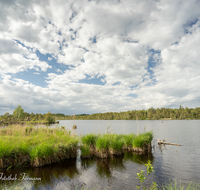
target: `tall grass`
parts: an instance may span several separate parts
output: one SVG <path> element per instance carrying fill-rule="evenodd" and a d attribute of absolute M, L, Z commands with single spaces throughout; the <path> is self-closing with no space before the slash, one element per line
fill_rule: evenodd
<path fill-rule="evenodd" d="M 97 140 L 96 143 L 96 149 L 101 152 L 109 149 L 110 143 L 110 134 L 103 134 L 105 135 L 100 135 Z"/>
<path fill-rule="evenodd" d="M 128 147 L 128 146 L 132 146 L 133 140 L 136 136 L 137 135 L 133 133 L 131 134 L 123 135 L 119 136 L 121 137 L 123 141 L 125 146 Z"/>
<path fill-rule="evenodd" d="M 142 147 L 146 146 L 150 144 L 153 138 L 153 132 L 151 131 L 147 132 L 146 132 L 139 134 L 140 135 L 134 137 L 132 143 L 133 147 Z"/>
<path fill-rule="evenodd" d="M 96 141 L 98 137 L 96 134 L 90 133 L 92 134 L 88 134 L 81 137 L 81 141 L 82 143 L 90 146 L 91 145 L 95 145 L 96 143 Z"/>
<path fill-rule="evenodd" d="M 200 184 L 197 184 L 193 182 L 189 183 L 191 184 L 186 185 L 180 184 L 182 183 L 178 184 L 177 183 L 175 179 L 172 183 L 170 180 L 170 182 L 164 185 L 163 184 L 161 189 L 164 190 L 199 190 L 200 188 Z"/>
<path fill-rule="evenodd" d="M 0 130 L 0 158 L 5 160 L 9 157 L 14 159 L 11 161 L 10 159 L 10 164 L 17 164 L 13 160 L 19 161 L 21 156 L 28 155 L 33 162 L 36 159 L 45 159 L 52 156 L 55 159 L 48 162 L 54 162 L 54 160 L 61 160 L 67 157 L 67 154 L 69 158 L 72 152 L 73 154 L 79 142 L 78 137 L 70 135 L 69 131 L 58 128 L 51 129 L 45 128 L 38 128 L 23 126 L 14 126 L 8 127 Z"/>
<path fill-rule="evenodd" d="M 124 139 L 120 137 L 122 136 L 115 134 L 111 135 L 110 134 L 109 149 L 111 149 L 117 151 L 121 151 L 124 144 Z"/>
<path fill-rule="evenodd" d="M 82 145 L 81 147 L 80 145 L 81 155 L 82 156 L 86 156 L 90 155 L 90 146 L 86 145 Z"/>

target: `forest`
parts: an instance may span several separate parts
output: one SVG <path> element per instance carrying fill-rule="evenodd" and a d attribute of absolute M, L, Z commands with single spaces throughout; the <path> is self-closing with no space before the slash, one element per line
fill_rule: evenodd
<path fill-rule="evenodd" d="M 49 112 L 45 114 L 37 113 L 31 113 L 24 112 L 23 108 L 19 105 L 18 105 L 13 112 L 13 114 L 8 113 L 8 112 L 1 116 L 0 117 L 0 124 L 24 123 L 28 123 L 32 124 L 37 123 L 44 123 L 46 124 L 55 123 L 56 120 L 177 120 L 182 119 L 180 120 L 187 119 L 200 119 L 200 107 L 194 108 L 184 108 L 180 105 L 181 106 L 177 109 L 167 108 L 150 108 L 146 110 L 136 110 L 120 112 L 95 113 L 93 114 L 66 115 L 61 113 L 53 113 Z"/>
<path fill-rule="evenodd" d="M 95 113 L 90 115 L 85 114 L 69 116 L 65 116 L 65 119 L 86 120 L 138 120 L 163 120 L 170 119 L 174 120 L 178 119 L 200 119 L 200 107 L 194 108 L 184 108 L 180 105 L 181 106 L 177 109 L 167 108 L 160 108 L 154 109 L 156 108 L 150 108 L 147 110 L 135 110 L 123 112 L 115 112 L 99 113 Z"/>

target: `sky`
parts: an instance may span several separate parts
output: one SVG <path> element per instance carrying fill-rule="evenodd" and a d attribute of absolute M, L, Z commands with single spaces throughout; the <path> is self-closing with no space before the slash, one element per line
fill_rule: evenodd
<path fill-rule="evenodd" d="M 200 107 L 200 0 L 194 0 L 76 0 L 0 0 L 0 116 L 7 112 L 12 114 L 14 109 L 20 104 L 27 113 L 46 113 L 50 111 L 54 113 L 63 113 L 69 115 L 73 114 L 115 112 L 154 108 L 177 108 L 181 105 L 190 108 Z"/>

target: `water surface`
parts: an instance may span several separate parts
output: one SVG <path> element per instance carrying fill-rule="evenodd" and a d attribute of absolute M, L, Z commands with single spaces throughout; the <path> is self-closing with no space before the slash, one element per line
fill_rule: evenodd
<path fill-rule="evenodd" d="M 200 184 L 200 140 L 199 136 L 200 132 L 200 120 L 163 120 L 163 124 L 161 120 L 145 120 L 136 122 L 135 120 L 92 120 L 61 120 L 59 124 L 49 126 L 54 127 L 64 126 L 70 130 L 75 123 L 77 125 L 77 129 L 73 132 L 78 135 L 90 133 L 102 133 L 111 132 L 120 134 L 137 133 L 137 125 L 140 132 L 153 130 L 154 134 L 153 145 L 156 147 L 151 151 L 153 152 L 146 155 L 138 155 L 134 153 L 125 153 L 121 158 L 110 158 L 106 160 L 92 158 L 88 160 L 81 160 L 79 151 L 77 159 L 67 160 L 61 163 L 51 165 L 39 168 L 31 168 L 13 169 L 8 171 L 2 170 L 0 171 L 8 176 L 10 174 L 19 176 L 22 173 L 26 173 L 26 175 L 33 178 L 36 177 L 40 177 L 42 181 L 22 182 L 30 185 L 31 189 L 55 189 L 59 190 L 66 189 L 81 189 L 82 186 L 89 188 L 95 187 L 98 189 L 135 189 L 136 185 L 140 185 L 136 175 L 141 169 L 145 170 L 145 164 L 149 158 L 150 159 L 154 168 L 155 172 L 150 175 L 150 182 L 156 182 L 160 185 L 175 179 L 183 184 L 189 184 L 192 180 Z M 158 139 L 165 139 L 167 142 L 180 144 L 184 146 L 172 146 L 168 145 L 159 147 L 157 144 Z M 11 181 L 1 181 L 4 186 L 8 183 L 8 187 L 15 182 Z"/>

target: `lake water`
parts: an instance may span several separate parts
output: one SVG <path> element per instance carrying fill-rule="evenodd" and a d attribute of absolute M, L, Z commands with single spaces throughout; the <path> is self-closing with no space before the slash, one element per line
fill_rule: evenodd
<path fill-rule="evenodd" d="M 123 157 L 117 158 L 111 158 L 104 160 L 93 158 L 86 160 L 80 160 L 80 151 L 76 159 L 66 161 L 61 163 L 39 168 L 31 168 L 13 169 L 8 171 L 2 170 L 1 171 L 5 176 L 9 176 L 10 174 L 20 176 L 20 174 L 25 173 L 28 178 L 41 178 L 41 181 L 30 181 L 32 182 L 23 181 L 24 185 L 27 185 L 27 189 L 54 189 L 58 190 L 75 189 L 80 189 L 83 184 L 85 188 L 110 189 L 135 189 L 139 184 L 139 180 L 136 178 L 138 173 L 141 169 L 146 171 L 145 163 L 150 159 L 155 171 L 150 176 L 150 182 L 156 182 L 160 185 L 175 179 L 182 184 L 189 184 L 192 180 L 200 184 L 200 120 L 163 120 L 163 124 L 161 120 L 148 120 L 138 121 L 138 123 L 134 120 L 61 120 L 59 124 L 49 126 L 51 127 L 64 126 L 70 130 L 75 123 L 77 125 L 77 129 L 72 131 L 78 135 L 90 133 L 106 133 L 107 131 L 120 134 L 137 133 L 137 124 L 140 132 L 153 130 L 154 134 L 153 145 L 156 146 L 152 149 L 152 153 L 145 155 L 138 155 L 134 153 L 126 153 Z M 184 146 L 171 146 L 173 145 L 158 146 L 157 143 L 158 139 L 164 140 L 167 142 L 180 144 Z M 1 185 L 10 186 L 17 181 L 2 181 Z M 143 184 L 147 186 L 147 182 Z"/>

